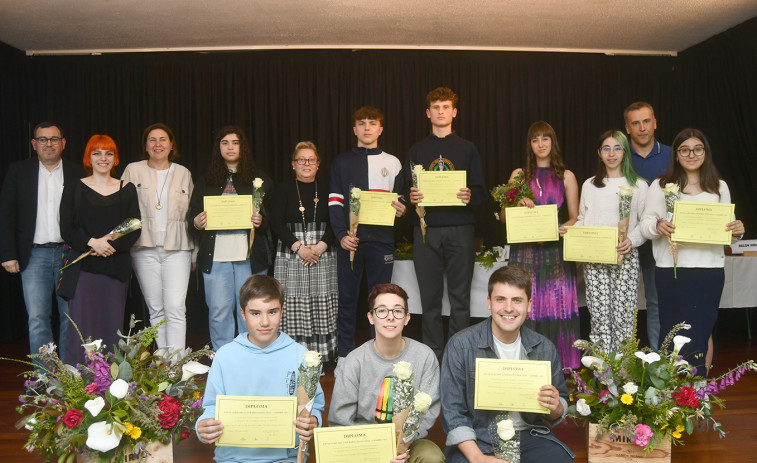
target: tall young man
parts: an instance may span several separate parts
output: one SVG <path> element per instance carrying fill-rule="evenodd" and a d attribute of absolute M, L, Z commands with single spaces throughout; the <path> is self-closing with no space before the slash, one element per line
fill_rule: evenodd
<path fill-rule="evenodd" d="M 657 124 L 652 106 L 648 103 L 640 101 L 631 104 L 624 110 L 625 129 L 629 135 L 633 169 L 650 184 L 653 180 L 666 172 L 670 160 L 671 150 L 669 146 L 661 144 L 654 136 Z M 655 262 L 652 252 L 652 241 L 647 241 L 638 248 L 642 276 L 644 284 L 647 314 L 647 331 L 651 349 L 657 349 L 659 341 L 660 331 L 659 312 L 655 279 Z"/>
<path fill-rule="evenodd" d="M 411 319 L 407 307 L 407 294 L 402 288 L 394 284 L 381 284 L 374 287 L 368 297 L 369 310 L 367 316 L 371 325 L 375 327 L 376 336 L 353 351 L 343 360 L 339 362 L 335 371 L 335 382 L 330 405 L 328 421 L 330 426 L 360 425 L 391 422 L 394 415 L 403 412 L 395 409 L 391 394 L 392 385 L 396 378 L 393 372 L 395 363 L 410 362 L 414 376 L 413 385 L 416 391 L 424 392 L 432 396 L 432 402 L 408 451 L 393 459 L 392 463 L 445 462 L 440 449 L 426 437 L 439 415 L 440 410 L 439 393 L 439 366 L 433 351 L 425 345 L 402 335 L 404 328 Z"/>
<path fill-rule="evenodd" d="M 450 339 L 441 365 L 442 424 L 447 437 L 444 453 L 448 463 L 477 462 L 504 463 L 495 457 L 489 427 L 501 411 L 475 409 L 475 376 L 470 373 L 475 370 L 476 358 L 516 360 L 545 360 L 551 363 L 551 383 L 540 387 L 537 398 L 538 403 L 550 411 L 547 415 L 522 412 L 511 412 L 510 417 L 519 436 L 522 463 L 548 462 L 553 463 L 569 463 L 576 457 L 549 429 L 563 420 L 567 411 L 568 392 L 556 347 L 544 336 L 522 326 L 531 310 L 531 277 L 524 269 L 508 266 L 496 270 L 489 279 L 487 301 L 491 316 L 482 322 L 458 333 Z"/>
<path fill-rule="evenodd" d="M 411 174 L 413 165 L 421 165 L 426 171 L 461 170 L 466 171 L 466 187 L 460 189 L 457 196 L 465 206 L 438 206 L 425 208 L 426 235 L 423 239 L 418 217 L 415 213 L 413 260 L 420 291 L 423 319 L 423 342 L 430 347 L 441 360 L 445 339 L 442 321 L 443 280 L 446 272 L 450 307 L 449 337 L 470 324 L 470 293 L 474 262 L 474 208 L 483 202 L 487 195 L 480 156 L 474 144 L 458 136 L 452 129 L 452 123 L 457 114 L 458 96 L 449 88 L 441 87 L 428 92 L 426 113 L 431 125 L 431 134 L 411 147 L 408 154 L 408 180 Z M 423 192 L 413 186 L 410 190 L 410 200 L 415 206 L 423 201 Z"/>
<path fill-rule="evenodd" d="M 28 321 L 30 352 L 36 354 L 42 345 L 53 342 L 52 321 L 52 295 L 55 291 L 62 262 L 63 239 L 60 233 L 60 217 L 59 210 L 64 184 L 76 181 L 84 175 L 78 164 L 62 161 L 62 153 L 67 142 L 60 127 L 53 122 L 42 122 L 36 126 L 31 144 L 36 153 L 34 157 L 11 164 L 5 179 L 0 196 L 0 261 L 4 270 L 10 273 L 20 273 Z M 63 298 L 56 297 L 60 323 L 58 345 L 65 345 L 68 322 L 68 304 Z"/>
<path fill-rule="evenodd" d="M 405 178 L 402 172 L 402 164 L 396 157 L 383 151 L 378 144 L 378 138 L 382 134 L 384 116 L 376 107 L 364 106 L 353 113 L 353 129 L 358 142 L 351 150 L 341 154 L 333 161 L 330 180 L 329 209 L 330 222 L 338 243 L 337 250 L 337 269 L 339 285 L 338 336 L 338 357 L 346 357 L 355 347 L 356 314 L 362 276 L 366 275 L 368 287 L 391 282 L 394 258 L 394 227 L 371 225 L 358 225 L 356 238 L 349 236 L 349 210 L 350 189 L 354 187 L 364 190 L 399 193 L 398 201 L 392 202 L 397 217 L 404 216 L 406 209 L 403 195 Z M 355 251 L 354 261 L 350 262 L 350 251 Z"/>

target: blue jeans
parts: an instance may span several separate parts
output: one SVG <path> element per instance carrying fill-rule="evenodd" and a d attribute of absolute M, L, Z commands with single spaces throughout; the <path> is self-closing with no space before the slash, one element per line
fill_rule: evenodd
<path fill-rule="evenodd" d="M 210 274 L 203 273 L 206 303 L 209 311 L 209 330 L 214 352 L 233 340 L 235 335 L 235 325 L 239 333 L 246 332 L 247 328 L 241 317 L 239 298 L 239 293 L 242 286 L 252 274 L 249 260 L 233 262 L 213 262 Z M 268 271 L 263 271 L 258 274 L 266 274 Z"/>
<path fill-rule="evenodd" d="M 644 289 L 646 301 L 647 321 L 647 330 L 650 348 L 657 350 L 659 346 L 660 328 L 659 310 L 657 290 L 655 279 L 655 269 L 656 265 L 652 251 L 652 241 L 647 241 L 638 248 L 641 271 L 644 284 Z"/>
<path fill-rule="evenodd" d="M 31 353 L 37 353 L 41 346 L 54 341 L 52 331 L 52 300 L 51 296 L 55 291 L 62 262 L 63 245 L 52 248 L 32 248 L 29 263 L 21 273 L 21 277 L 28 320 L 29 341 Z M 55 294 L 57 302 L 60 321 L 58 346 L 65 346 L 68 323 L 68 302 Z M 63 349 L 59 349 L 60 357 L 64 360 Z"/>

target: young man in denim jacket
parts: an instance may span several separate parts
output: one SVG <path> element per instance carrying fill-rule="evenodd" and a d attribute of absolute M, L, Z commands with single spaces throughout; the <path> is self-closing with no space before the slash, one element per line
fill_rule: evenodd
<path fill-rule="evenodd" d="M 488 286 L 488 305 L 491 317 L 456 334 L 446 346 L 441 368 L 442 425 L 447 435 L 445 454 L 447 463 L 468 462 L 505 462 L 494 456 L 489 426 L 501 411 L 474 409 L 475 374 L 474 376 L 476 358 L 494 358 L 516 360 L 548 360 L 551 364 L 551 384 L 541 386 L 538 395 L 538 403 L 549 410 L 548 414 L 510 412 L 510 417 L 520 440 L 521 462 L 571 462 L 575 456 L 566 446 L 553 435 L 548 426 L 553 426 L 563 420 L 567 409 L 568 392 L 559 358 L 554 344 L 541 335 L 522 326 L 531 309 L 531 278 L 524 270 L 514 267 L 502 267 L 491 275 Z"/>

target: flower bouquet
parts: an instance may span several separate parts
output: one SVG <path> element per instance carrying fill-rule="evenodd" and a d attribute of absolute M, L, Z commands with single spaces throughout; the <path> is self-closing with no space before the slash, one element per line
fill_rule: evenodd
<path fill-rule="evenodd" d="M 678 184 L 674 183 L 668 183 L 662 190 L 664 194 L 666 207 L 666 215 L 665 220 L 672 222 L 673 218 L 675 204 L 680 198 L 680 193 Z M 674 278 L 677 278 L 677 267 L 678 247 L 678 243 L 673 241 L 671 237 L 668 237 L 669 247 L 669 252 L 672 254 L 674 263 Z"/>
<path fill-rule="evenodd" d="M 427 228 L 427 224 L 425 220 L 426 211 L 424 206 L 416 205 L 416 212 L 419 217 L 421 230 L 423 242 L 425 243 L 426 232 Z M 424 171 L 423 166 L 419 164 L 412 164 L 412 182 L 414 187 L 418 189 L 418 173 Z"/>
<path fill-rule="evenodd" d="M 36 450 L 49 461 L 72 463 L 79 453 L 101 462 L 122 461 L 130 454 L 140 458 L 150 456 L 146 446 L 155 440 L 168 445 L 172 440 L 177 443 L 188 437 L 200 412 L 205 383 L 196 376 L 207 373 L 210 368 L 197 362 L 201 357 L 212 357 L 212 352 L 207 347 L 196 352 L 188 350 L 171 353 L 169 349 L 148 350 L 157 334 L 158 325 L 131 333 L 137 323 L 132 316 L 129 335 L 121 337 L 114 352 L 105 352 L 100 340 L 84 343 L 86 363 L 73 366 L 61 362 L 52 343 L 41 347 L 39 353 L 28 356 L 41 367 L 24 373 L 27 392 L 19 396 L 18 412 L 26 415 L 17 423 L 31 432 L 25 448 L 31 452 Z"/>
<path fill-rule="evenodd" d="M 666 337 L 657 353 L 645 348 L 639 351 L 635 325 L 633 336 L 622 343 L 618 352 L 603 353 L 599 345 L 583 340 L 575 341 L 574 346 L 590 354 L 582 357 L 583 370 L 571 372 L 572 377 L 570 381 L 571 399 L 577 398 L 576 403 L 569 406 L 568 415 L 594 423 L 598 426 L 597 440 L 607 434 L 611 440 L 629 440 L 648 454 L 667 440 L 674 444 L 681 444 L 682 433 L 691 434 L 697 422 L 718 432 L 721 438 L 725 436 L 720 424 L 713 418 L 714 407 L 724 408 L 723 401 L 714 395 L 727 386 L 731 385 L 749 370 L 757 371 L 757 364 L 750 359 L 713 380 L 697 376 L 694 368 L 680 356 L 680 348 L 691 340 L 675 333 L 691 326 L 682 323 L 675 326 Z M 667 351 L 672 341 L 674 349 Z"/>
<path fill-rule="evenodd" d="M 508 207 L 513 207 L 517 206 L 520 200 L 526 198 L 535 199 L 533 192 L 525 179 L 525 173 L 521 170 L 513 179 L 512 181 L 506 184 L 498 186 L 492 189 L 490 193 L 494 200 L 498 202 L 501 208 L 500 217 L 500 221 L 505 222 L 505 209 Z"/>
<path fill-rule="evenodd" d="M 349 196 L 349 225 L 348 236 L 355 238 L 357 234 L 358 222 L 359 224 L 360 198 L 361 191 L 359 188 L 351 186 Z M 354 259 L 355 255 L 355 251 L 350 251 L 350 260 L 351 268 L 353 268 Z"/>
<path fill-rule="evenodd" d="M 394 401 L 392 421 L 395 425 L 395 431 L 397 438 L 397 456 L 407 451 L 412 443 L 426 413 L 432 402 L 432 398 L 429 394 L 422 392 L 415 392 L 413 381 L 414 375 L 412 371 L 412 365 L 408 362 L 401 361 L 394 365 L 394 372 L 396 379 L 393 383 L 392 397 Z"/>
<path fill-rule="evenodd" d="M 297 381 L 298 386 L 297 389 L 298 417 L 310 417 L 314 402 L 317 386 L 320 376 L 321 356 L 318 352 L 312 351 L 307 351 L 303 356 L 303 363 L 299 367 L 299 373 Z M 304 463 L 306 455 L 307 442 L 300 441 L 297 457 L 297 463 Z"/>
<path fill-rule="evenodd" d="M 621 243 L 627 238 L 628 234 L 632 199 L 633 199 L 634 187 L 627 185 L 619 186 L 619 207 L 618 238 L 618 242 Z M 624 256 L 618 253 L 618 265 L 622 265 Z"/>
<path fill-rule="evenodd" d="M 252 199 L 253 215 L 259 213 L 261 208 L 263 199 L 265 195 L 265 192 L 263 188 L 264 181 L 258 177 L 253 180 L 253 197 Z M 247 255 L 248 259 L 250 257 L 255 237 L 255 227 L 253 226 L 250 231 L 248 254 Z"/>
<path fill-rule="evenodd" d="M 517 433 L 514 428 L 514 424 L 508 413 L 506 412 L 497 416 L 494 421 L 490 424 L 489 429 L 493 449 L 496 458 L 505 460 L 509 463 L 520 463 L 520 441 Z"/>
<path fill-rule="evenodd" d="M 108 233 L 108 239 L 112 241 L 124 236 L 136 230 L 141 229 L 142 225 L 141 220 L 136 218 L 127 218 L 121 223 Z M 60 272 L 92 254 L 94 252 L 91 248 L 89 251 L 83 253 L 78 257 L 61 268 Z"/>

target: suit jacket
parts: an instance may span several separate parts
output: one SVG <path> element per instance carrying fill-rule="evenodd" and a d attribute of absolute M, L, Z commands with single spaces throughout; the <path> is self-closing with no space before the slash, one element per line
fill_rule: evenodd
<path fill-rule="evenodd" d="M 39 163 L 39 158 L 35 157 L 12 163 L 9 167 L 0 195 L 0 262 L 15 260 L 19 261 L 20 270 L 24 270 L 29 261 L 36 227 Z M 82 167 L 72 161 L 64 159 L 63 164 L 64 185 L 82 178 L 84 173 Z"/>

